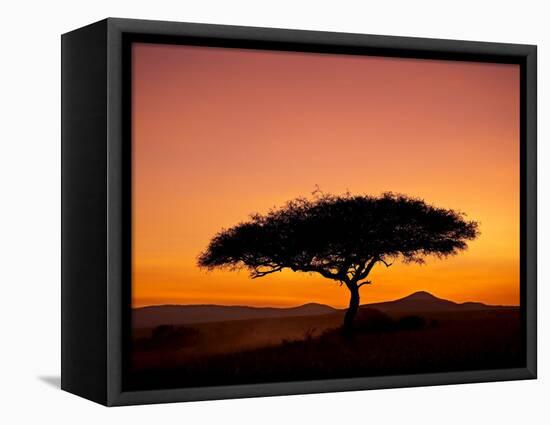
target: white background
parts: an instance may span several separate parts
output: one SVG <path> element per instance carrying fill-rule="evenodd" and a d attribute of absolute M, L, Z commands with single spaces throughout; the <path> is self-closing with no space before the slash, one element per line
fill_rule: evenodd
<path fill-rule="evenodd" d="M 364 424 L 384 423 L 461 424 L 497 423 L 501 424 L 550 423 L 550 380 L 547 359 L 550 354 L 548 288 L 549 227 L 546 220 L 539 220 L 539 379 L 535 381 L 496 383 L 208 402 L 116 408 L 108 409 L 59 390 L 60 326 L 60 34 L 109 16 L 349 32 L 538 44 L 539 51 L 539 218 L 549 215 L 549 196 L 546 190 L 550 177 L 547 119 L 550 111 L 547 77 L 550 73 L 548 12 L 543 1 L 426 1 L 416 0 L 368 2 L 275 0 L 177 1 L 50 1 L 4 1 L 1 6 L 0 99 L 1 114 L 0 139 L 0 284 L 0 422 L 7 424 L 40 422 L 73 423 L 159 423 L 163 422 L 265 424 L 323 423 L 336 424 L 343 421 Z"/>

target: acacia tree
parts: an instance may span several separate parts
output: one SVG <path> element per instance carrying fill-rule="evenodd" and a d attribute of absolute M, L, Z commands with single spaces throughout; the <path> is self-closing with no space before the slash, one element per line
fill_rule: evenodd
<path fill-rule="evenodd" d="M 434 207 L 419 199 L 391 193 L 386 193 L 378 197 L 345 195 L 339 196 L 324 194 L 311 199 L 301 198 L 290 201 L 281 209 L 273 209 L 264 215 L 253 214 L 249 221 L 240 223 L 230 229 L 223 229 L 213 237 L 205 251 L 198 256 L 198 266 L 209 269 L 221 267 L 233 270 L 248 268 L 252 279 L 258 278 L 287 269 L 297 272 L 317 273 L 346 287 L 350 293 L 349 307 L 344 318 L 344 331 L 351 331 L 360 301 L 360 288 L 373 282 L 367 279 L 375 265 L 381 264 L 389 268 L 393 261 L 399 259 L 405 262 L 423 263 L 426 256 L 447 257 L 467 248 L 466 241 L 475 239 L 478 235 L 478 222 L 467 221 L 464 214 L 453 210 Z"/>

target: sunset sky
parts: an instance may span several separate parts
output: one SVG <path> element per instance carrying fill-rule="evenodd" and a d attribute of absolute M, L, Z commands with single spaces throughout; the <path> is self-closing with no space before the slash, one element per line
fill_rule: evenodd
<path fill-rule="evenodd" d="M 297 196 L 309 196 L 317 187 L 327 193 L 378 194 L 387 190 L 419 197 L 437 206 L 461 210 L 480 223 L 481 236 L 464 252 L 447 260 L 428 259 L 425 265 L 395 263 L 391 268 L 376 266 L 369 279 L 374 283 L 361 289 L 361 303 L 396 299 L 421 289 L 454 301 L 478 301 L 494 304 L 519 305 L 519 66 L 515 65 L 197 47 L 138 43 L 133 45 L 132 130 L 133 156 L 133 305 L 172 304 L 213 304 L 271 306 L 294 306 L 314 301 L 344 308 L 350 300 L 346 289 L 320 276 L 287 271 L 252 280 L 245 271 L 203 271 L 196 266 L 196 258 L 218 231 L 235 225 L 255 212 L 263 213 Z"/>

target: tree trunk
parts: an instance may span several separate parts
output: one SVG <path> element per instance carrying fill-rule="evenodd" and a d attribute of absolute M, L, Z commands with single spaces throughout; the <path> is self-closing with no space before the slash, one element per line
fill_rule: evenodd
<path fill-rule="evenodd" d="M 343 326 L 344 333 L 349 334 L 353 332 L 354 324 L 354 320 L 356 316 L 358 309 L 360 300 L 359 293 L 359 289 L 356 285 L 351 287 L 348 287 L 351 293 L 350 302 L 349 306 L 345 314 L 344 321 L 344 328 Z"/>

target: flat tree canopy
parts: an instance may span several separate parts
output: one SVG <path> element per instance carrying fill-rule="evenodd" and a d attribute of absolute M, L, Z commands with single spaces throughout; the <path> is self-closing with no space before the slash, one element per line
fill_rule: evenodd
<path fill-rule="evenodd" d="M 387 266 L 397 259 L 407 262 L 423 263 L 426 256 L 447 257 L 467 248 L 467 241 L 478 237 L 478 222 L 467 221 L 464 214 L 453 210 L 434 207 L 422 200 L 399 194 L 386 193 L 379 197 L 347 194 L 339 196 L 325 194 L 312 199 L 300 198 L 288 202 L 283 208 L 270 210 L 266 215 L 253 214 L 249 221 L 240 223 L 229 229 L 224 229 L 214 236 L 206 250 L 198 257 L 198 266 L 210 269 L 221 267 L 233 269 L 248 268 L 253 279 L 286 269 L 298 272 L 314 272 L 345 285 L 351 292 L 350 308 L 344 324 L 349 328 L 359 305 L 359 287 L 371 283 L 367 278 L 373 267 L 379 262 Z"/>

